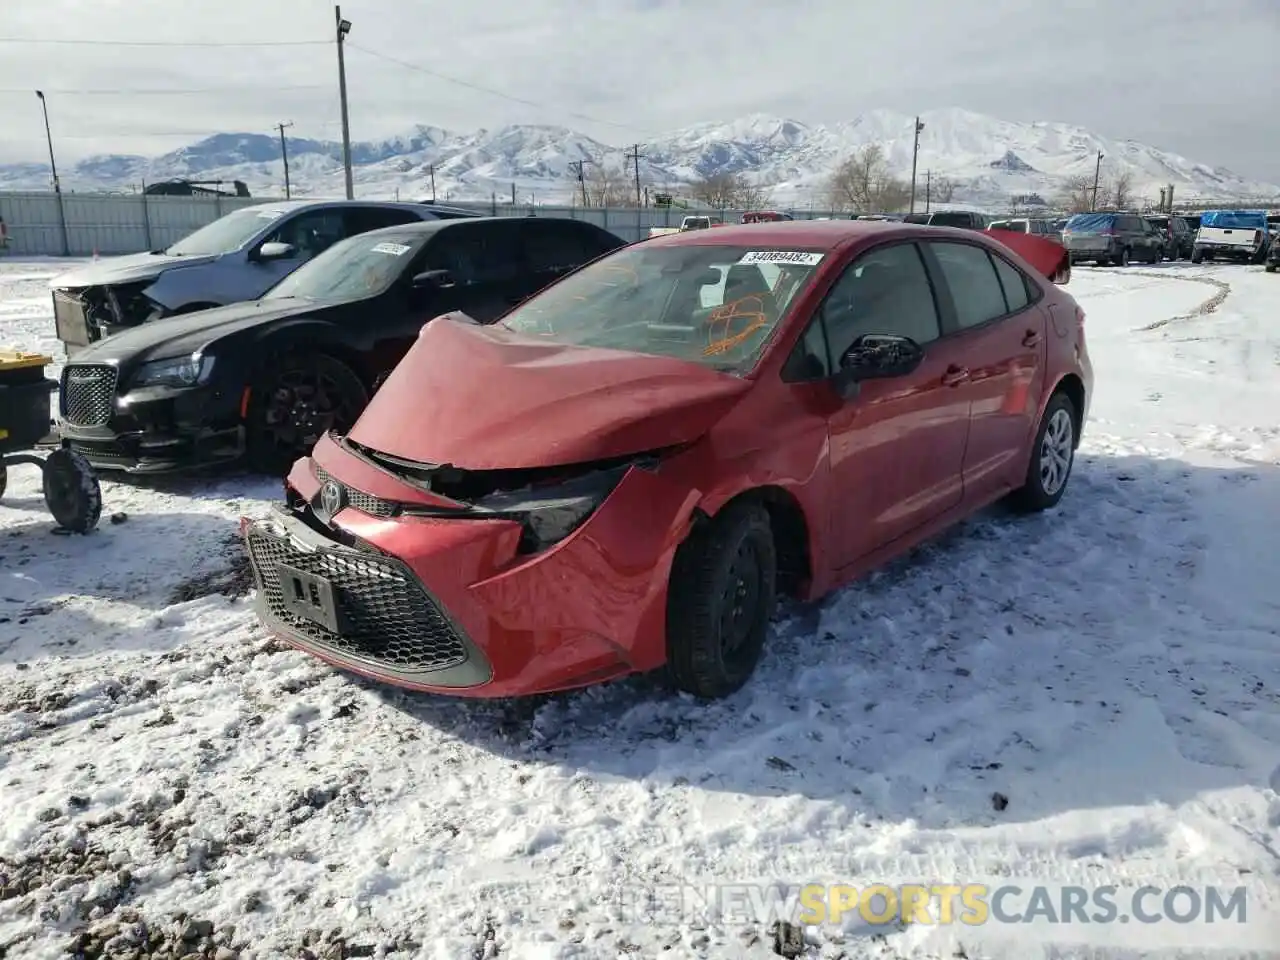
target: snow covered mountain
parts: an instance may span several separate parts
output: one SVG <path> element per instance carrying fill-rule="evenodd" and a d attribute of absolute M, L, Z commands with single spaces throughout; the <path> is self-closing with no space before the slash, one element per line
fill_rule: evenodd
<path fill-rule="evenodd" d="M 1161 186 L 1172 182 L 1180 199 L 1256 199 L 1280 196 L 1280 186 L 1255 181 L 1139 142 L 1108 139 L 1076 126 L 1051 122 L 1018 123 L 953 108 L 923 113 L 918 171 L 956 184 L 952 201 L 996 205 L 1015 195 L 1053 196 L 1071 176 L 1093 176 L 1097 153 L 1103 152 L 1103 178 L 1128 174 L 1136 197 L 1155 199 Z M 522 125 L 460 133 L 420 125 L 396 138 L 352 144 L 356 190 L 363 197 L 425 197 L 434 191 L 442 199 L 510 199 L 514 190 L 518 202 L 567 202 L 577 187 L 573 163 L 585 159 L 629 181 L 635 174 L 625 163 L 625 147 L 610 146 L 562 126 Z M 818 126 L 759 114 L 724 123 L 697 124 L 643 145 L 639 176 L 646 185 L 680 192 L 681 186 L 719 172 L 741 172 L 768 189 L 774 204 L 823 204 L 830 172 L 852 152 L 870 143 L 880 143 L 895 174 L 909 177 L 912 149 L 912 117 L 887 110 L 873 110 L 848 122 Z M 180 177 L 244 181 L 255 194 L 279 194 L 284 180 L 278 140 L 267 134 L 219 134 L 159 157 L 108 155 L 86 158 L 62 175 L 65 190 L 134 190 L 141 182 Z M 298 195 L 340 196 L 344 190 L 340 143 L 296 138 L 288 141 L 291 180 Z M 46 189 L 48 168 L 37 163 L 0 165 L 0 189 Z"/>

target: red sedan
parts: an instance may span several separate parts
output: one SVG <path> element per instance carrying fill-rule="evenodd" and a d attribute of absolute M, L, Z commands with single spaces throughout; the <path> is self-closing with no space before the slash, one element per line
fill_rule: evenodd
<path fill-rule="evenodd" d="M 259 613 L 271 630 L 337 667 L 413 689 L 465 696 L 512 696 L 567 689 L 665 666 L 676 686 L 701 697 L 727 696 L 747 682 L 759 660 L 779 592 L 812 599 L 863 574 L 999 498 L 1032 512 L 1055 506 L 1066 488 L 1093 386 L 1080 309 L 1060 285 L 1070 278 L 1063 247 L 1035 238 L 890 223 L 797 221 L 664 236 L 621 249 L 576 271 L 486 327 L 452 314 L 431 321 L 346 437 L 328 436 L 288 474 L 287 500 L 270 519 L 242 522 L 257 581 Z"/>

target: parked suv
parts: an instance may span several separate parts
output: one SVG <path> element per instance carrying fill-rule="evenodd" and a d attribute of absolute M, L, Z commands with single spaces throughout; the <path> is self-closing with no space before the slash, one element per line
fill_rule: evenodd
<path fill-rule="evenodd" d="M 932 226 L 951 227 L 984 231 L 993 219 L 985 214 L 969 211 L 941 211 L 933 213 L 930 217 L 928 225 Z"/>
<path fill-rule="evenodd" d="M 1164 256 L 1171 261 L 1190 258 L 1194 243 L 1195 232 L 1182 217 L 1162 215 L 1145 217 L 1151 225 L 1164 234 Z"/>
<path fill-rule="evenodd" d="M 242 207 L 201 228 L 166 249 L 102 260 L 62 275 L 51 281 L 57 336 L 69 356 L 118 331 L 155 319 L 256 299 L 307 261 L 342 239 L 385 227 L 475 215 L 421 204 L 366 201 L 293 201 Z"/>
<path fill-rule="evenodd" d="M 1070 218 L 1063 232 L 1063 241 L 1070 254 L 1072 262 L 1092 261 L 1100 265 L 1109 264 L 1125 266 L 1134 260 L 1157 264 L 1164 254 L 1164 236 L 1141 216 L 1135 214 L 1112 212 L 1079 213 Z"/>

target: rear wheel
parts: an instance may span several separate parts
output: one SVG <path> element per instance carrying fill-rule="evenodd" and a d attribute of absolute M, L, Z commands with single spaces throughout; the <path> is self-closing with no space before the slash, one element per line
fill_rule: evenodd
<path fill-rule="evenodd" d="M 1124 247 L 1113 259 L 1114 266 L 1127 267 L 1130 262 L 1130 252 L 1128 247 Z"/>
<path fill-rule="evenodd" d="M 777 554 L 768 515 L 762 506 L 746 501 L 730 506 L 693 533 L 677 551 L 671 573 L 666 624 L 668 672 L 678 689 L 711 700 L 732 694 L 745 684 L 758 665 L 776 603 Z"/>
<path fill-rule="evenodd" d="M 1190 259 L 1193 264 L 1200 264 L 1203 260 L 1203 253 L 1201 250 L 1193 248 Z"/>
<path fill-rule="evenodd" d="M 343 432 L 350 428 L 368 403 L 368 393 L 361 379 L 349 366 L 326 353 L 289 355 L 264 370 L 252 387 L 246 424 L 248 456 L 252 468 L 274 473 L 285 471 L 300 457 L 308 453 L 323 434 L 331 430 Z"/>
<path fill-rule="evenodd" d="M 1073 467 L 1077 435 L 1078 413 L 1070 398 L 1063 392 L 1053 394 L 1047 405 L 1037 432 L 1023 485 L 1011 495 L 1010 502 L 1015 508 L 1025 512 L 1038 512 L 1055 506 L 1063 496 Z"/>

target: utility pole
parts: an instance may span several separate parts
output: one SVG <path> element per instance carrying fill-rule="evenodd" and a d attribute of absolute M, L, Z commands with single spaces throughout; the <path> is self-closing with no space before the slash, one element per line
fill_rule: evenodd
<path fill-rule="evenodd" d="M 285 129 L 293 126 L 293 122 L 281 122 L 276 125 L 279 131 L 283 165 L 286 195 L 286 199 L 291 199 L 291 190 Z"/>
<path fill-rule="evenodd" d="M 916 193 L 918 151 L 920 134 L 924 130 L 924 125 L 917 116 L 914 122 L 914 134 L 912 168 L 910 199 L 909 213 L 914 213 L 914 209 Z"/>
<path fill-rule="evenodd" d="M 36 89 L 35 93 L 41 102 L 46 132 L 50 161 L 52 181 L 58 205 L 63 256 L 69 256 L 69 244 L 64 205 L 59 179 L 56 168 L 46 100 L 42 91 Z"/>
<path fill-rule="evenodd" d="M 585 180 L 585 165 L 595 162 L 588 158 L 579 160 L 570 162 L 570 166 L 576 170 L 577 178 L 580 185 L 582 201 L 584 208 L 589 206 L 589 200 Z"/>
<path fill-rule="evenodd" d="M 632 151 L 626 155 L 626 159 L 634 161 L 636 198 L 637 208 L 641 208 L 641 189 L 639 167 L 639 160 L 646 155 L 640 154 L 640 144 L 635 144 Z"/>
<path fill-rule="evenodd" d="M 429 166 L 429 171 L 431 190 L 431 196 L 433 204 L 436 200 L 436 188 L 434 170 L 434 166 L 433 164 Z"/>
<path fill-rule="evenodd" d="M 1100 175 L 1100 166 L 1104 156 L 1103 152 L 1099 150 L 1097 154 L 1097 158 L 1095 170 L 1095 177 L 1092 190 L 1091 211 L 1096 211 L 1097 205 L 1097 196 L 1099 187 Z"/>
<path fill-rule="evenodd" d="M 926 215 L 930 212 L 931 190 L 931 169 L 926 172 L 925 210 Z"/>
<path fill-rule="evenodd" d="M 343 144 L 343 154 L 346 196 L 348 200 L 354 199 L 349 121 L 344 55 L 344 41 L 351 28 L 351 21 L 342 19 L 340 6 L 335 5 L 335 14 L 340 101 Z"/>

